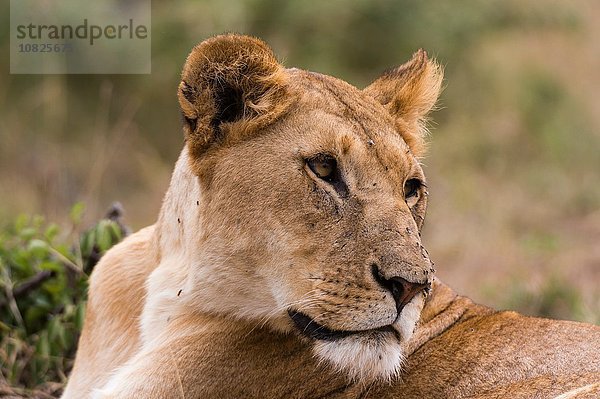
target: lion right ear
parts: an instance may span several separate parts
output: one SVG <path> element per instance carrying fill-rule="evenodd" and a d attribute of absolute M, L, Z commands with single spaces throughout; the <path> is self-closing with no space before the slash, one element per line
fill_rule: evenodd
<path fill-rule="evenodd" d="M 425 150 L 425 123 L 427 115 L 435 105 L 441 90 L 443 75 L 442 69 L 435 61 L 428 58 L 425 51 L 421 50 L 415 53 L 410 61 L 385 73 L 371 84 L 364 91 L 380 102 L 397 121 L 402 125 L 400 131 L 403 138 L 416 156 L 422 156 Z"/>
<path fill-rule="evenodd" d="M 225 143 L 230 143 L 246 138 L 272 122 L 285 111 L 291 100 L 286 101 L 286 73 L 282 65 L 278 63 L 272 51 L 264 42 L 252 37 L 229 34 L 214 37 L 206 40 L 195 47 L 189 55 L 183 68 L 181 82 L 179 86 L 178 97 L 184 121 L 184 131 L 187 144 L 193 158 L 197 158 L 213 146 Z"/>

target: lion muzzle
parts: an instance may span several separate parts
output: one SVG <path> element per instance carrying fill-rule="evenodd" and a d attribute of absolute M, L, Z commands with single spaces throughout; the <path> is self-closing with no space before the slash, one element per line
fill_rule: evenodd
<path fill-rule="evenodd" d="M 397 276 L 389 278 L 385 278 L 376 264 L 372 264 L 372 273 L 374 278 L 378 284 L 391 293 L 395 301 L 398 314 L 399 316 L 405 306 L 418 294 L 422 292 L 426 292 L 430 290 L 431 284 L 430 282 L 423 283 L 417 282 L 411 282 L 401 277 Z"/>

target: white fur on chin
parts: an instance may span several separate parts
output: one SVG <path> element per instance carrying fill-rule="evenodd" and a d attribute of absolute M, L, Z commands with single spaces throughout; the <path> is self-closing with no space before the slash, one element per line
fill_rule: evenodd
<path fill-rule="evenodd" d="M 403 349 L 403 343 L 410 339 L 419 320 L 421 311 L 424 305 L 424 295 L 418 295 L 404 307 L 400 317 L 392 324 L 393 328 L 398 332 L 400 339 L 392 332 L 368 331 L 363 334 L 356 334 L 333 341 L 320 340 L 315 342 L 313 349 L 318 358 L 329 363 L 340 372 L 347 374 L 351 380 L 367 382 L 378 380 L 391 381 L 399 375 L 405 356 Z"/>
<path fill-rule="evenodd" d="M 317 341 L 314 345 L 314 351 L 319 358 L 328 362 L 341 373 L 347 374 L 350 380 L 370 382 L 378 379 L 391 380 L 397 376 L 404 360 L 402 348 L 396 337 L 391 332 L 367 332 L 363 334 L 356 334 L 333 341 Z"/>

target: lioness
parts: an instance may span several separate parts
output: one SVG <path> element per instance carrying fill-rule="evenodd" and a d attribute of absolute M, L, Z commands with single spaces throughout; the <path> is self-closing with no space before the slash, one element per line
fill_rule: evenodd
<path fill-rule="evenodd" d="M 333 77 L 281 66 L 265 43 L 249 36 L 225 35 L 206 40 L 193 49 L 184 66 L 178 96 L 183 116 L 186 144 L 177 163 L 157 223 L 134 234 L 106 254 L 93 273 L 85 323 L 74 368 L 63 398 L 404 398 L 593 397 L 600 392 L 600 327 L 578 323 L 533 318 L 486 308 L 456 294 L 434 277 L 434 266 L 420 240 L 428 193 L 419 159 L 424 153 L 424 118 L 436 103 L 442 80 L 442 69 L 419 50 L 408 63 L 387 72 L 362 91 Z"/>

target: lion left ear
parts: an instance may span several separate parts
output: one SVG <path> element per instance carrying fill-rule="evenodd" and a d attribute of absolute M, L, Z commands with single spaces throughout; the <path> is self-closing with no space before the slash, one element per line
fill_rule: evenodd
<path fill-rule="evenodd" d="M 195 47 L 189 55 L 183 68 L 178 93 L 179 102 L 184 121 L 184 132 L 187 144 L 194 161 L 201 159 L 209 149 L 228 143 L 237 142 L 248 138 L 276 120 L 292 102 L 287 89 L 287 74 L 267 44 L 256 38 L 233 34 L 226 34 L 207 39 Z"/>
<path fill-rule="evenodd" d="M 428 59 L 426 52 L 422 49 L 415 53 L 410 61 L 385 73 L 363 90 L 381 103 L 400 124 L 399 130 L 412 152 L 417 156 L 422 156 L 425 151 L 425 136 L 427 131 L 425 125 L 427 115 L 435 105 L 441 91 L 443 76 L 442 68 L 433 60 Z"/>

